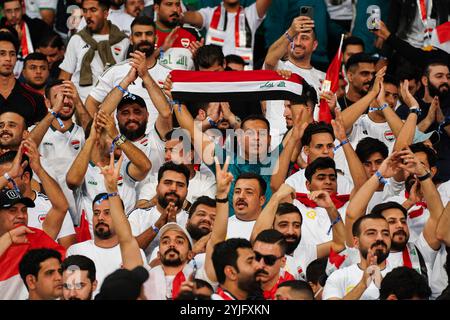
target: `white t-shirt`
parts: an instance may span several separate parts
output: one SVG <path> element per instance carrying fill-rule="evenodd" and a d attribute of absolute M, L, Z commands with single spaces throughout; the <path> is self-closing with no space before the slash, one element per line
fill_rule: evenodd
<path fill-rule="evenodd" d="M 138 208 L 130 212 L 128 216 L 133 236 L 137 237 L 156 223 L 159 218 L 161 214 L 156 206 L 146 209 L 142 209 Z M 181 226 L 185 227 L 189 217 L 187 211 L 182 210 L 176 214 L 176 222 Z M 152 254 L 153 250 L 159 246 L 159 242 L 160 236 L 158 234 L 149 245 L 145 250 L 148 259 L 150 259 Z"/>
<path fill-rule="evenodd" d="M 243 238 L 249 240 L 250 240 L 251 234 L 254 226 L 256 222 L 256 220 L 250 221 L 246 221 L 240 220 L 235 216 L 237 215 L 234 215 L 228 218 L 228 225 L 226 239 L 235 238 Z"/>
<path fill-rule="evenodd" d="M 352 264 L 354 265 L 337 270 L 330 275 L 327 280 L 323 292 L 322 299 L 327 300 L 331 298 L 342 298 L 352 290 L 361 280 L 363 276 L 363 270 L 360 269 L 357 264 Z M 359 300 L 377 300 L 379 297 L 379 290 L 373 282 L 372 282 L 362 295 Z M 382 277 L 392 270 L 387 265 L 381 272 Z"/>
<path fill-rule="evenodd" d="M 224 56 L 231 54 L 235 54 L 240 55 L 236 47 L 235 36 L 235 19 L 236 13 L 227 13 L 227 22 L 226 31 L 225 35 L 224 42 L 222 49 Z M 244 8 L 246 17 L 252 36 L 252 48 L 254 48 L 255 35 L 256 31 L 261 24 L 265 17 L 259 17 L 256 9 L 256 3 Z M 198 11 L 202 17 L 203 22 L 202 27 L 209 31 L 211 22 L 214 12 L 216 8 L 206 7 L 208 8 L 203 8 Z M 205 44 L 211 44 L 207 40 Z"/>
<path fill-rule="evenodd" d="M 108 94 L 115 86 L 119 84 L 128 73 L 131 67 L 128 60 L 126 60 L 113 66 L 98 76 L 98 80 L 93 89 L 88 94 L 98 102 L 102 102 Z M 132 84 L 130 84 L 127 90 L 131 93 L 139 96 L 143 98 L 146 104 L 149 114 L 149 119 L 147 129 L 153 128 L 155 122 L 158 115 L 158 111 L 151 100 L 146 88 L 143 85 L 142 79 L 138 77 Z M 162 88 L 165 81 L 170 70 L 164 67 L 157 62 L 153 67 L 149 69 L 149 73 L 156 83 Z"/>
<path fill-rule="evenodd" d="M 93 85 L 89 86 L 79 86 L 80 74 L 81 66 L 84 56 L 89 49 L 89 45 L 77 34 L 76 34 L 70 38 L 66 51 L 64 59 L 59 68 L 71 74 L 72 74 L 71 80 L 76 86 L 81 99 L 84 103 L 97 81 L 97 79 L 108 66 L 104 66 L 100 58 L 98 51 L 97 50 L 91 63 L 91 67 L 93 79 Z M 117 63 L 123 61 L 126 57 L 128 48 L 130 43 L 128 38 L 124 38 L 123 40 L 111 46 L 112 55 Z M 108 40 L 109 36 L 108 34 L 104 35 L 94 34 L 93 39 L 98 42 Z"/>
<path fill-rule="evenodd" d="M 42 225 L 46 217 L 48 212 L 52 207 L 51 203 L 47 196 L 41 193 L 34 191 L 36 196 L 35 201 L 34 199 L 35 207 L 33 208 L 28 208 L 28 226 L 36 228 L 43 230 Z M 57 240 L 64 237 L 75 234 L 75 231 L 73 223 L 71 219 L 70 214 L 66 213 L 65 217 L 62 224 L 60 231 L 56 239 Z"/>
<path fill-rule="evenodd" d="M 294 188 L 296 193 L 309 193 L 306 187 L 306 182 L 307 180 L 305 176 L 305 170 L 300 170 L 289 177 L 284 182 L 293 188 Z M 337 190 L 338 194 L 351 194 L 353 187 L 353 183 L 351 179 L 341 174 L 337 174 Z"/>
<path fill-rule="evenodd" d="M 326 2 L 327 8 L 331 20 L 352 20 L 353 18 L 353 10 L 352 1 L 350 0 L 345 0 L 339 5 L 331 5 L 331 1 L 327 0 Z"/>
<path fill-rule="evenodd" d="M 108 19 L 109 20 L 128 36 L 130 36 L 131 32 L 131 24 L 135 18 L 129 14 L 125 12 L 117 12 L 114 14 L 109 16 Z"/>
<path fill-rule="evenodd" d="M 315 208 L 307 207 L 303 204 L 297 200 L 292 203 L 298 207 L 302 215 L 302 224 L 301 228 L 302 240 L 306 243 L 314 245 L 318 245 L 332 240 L 333 230 L 327 235 L 331 222 L 327 212 L 324 208 L 318 207 Z M 345 214 L 349 201 L 344 206 L 338 209 L 339 214 L 340 214 L 343 221 L 345 224 Z"/>
<path fill-rule="evenodd" d="M 94 240 L 89 240 L 72 245 L 67 250 L 66 257 L 74 255 L 82 255 L 88 257 L 94 262 L 96 269 L 96 279 L 98 282 L 97 289 L 93 293 L 93 299 L 100 291 L 100 289 L 105 278 L 110 274 L 118 269 L 122 268 L 122 258 L 119 244 L 111 248 L 102 248 L 95 245 Z M 145 258 L 144 251 L 140 250 L 144 263 L 144 267 L 148 269 Z"/>
<path fill-rule="evenodd" d="M 74 195 L 77 205 L 79 217 L 80 219 L 83 209 L 86 213 L 90 231 L 92 236 L 93 232 L 92 220 L 93 216 L 92 203 L 94 198 L 101 193 L 107 193 L 104 183 L 104 178 L 99 168 L 90 162 L 89 162 L 83 183 L 74 191 Z M 126 213 L 132 210 L 136 203 L 136 181 L 131 178 L 128 173 L 128 166 L 131 162 L 124 161 L 121 169 L 118 184 L 118 189 L 120 197 L 124 204 Z"/>
<path fill-rule="evenodd" d="M 443 290 L 448 286 L 448 276 L 443 266 L 446 262 L 447 256 L 447 252 L 444 245 L 442 245 L 436 257 L 432 271 L 428 273 L 430 287 L 432 291 L 431 299 L 435 299 L 441 295 Z"/>
<path fill-rule="evenodd" d="M 441 184 L 438 188 L 438 191 L 439 193 L 444 206 L 450 201 L 450 180 L 446 182 Z"/>
<path fill-rule="evenodd" d="M 295 279 L 306 280 L 306 270 L 309 264 L 313 261 L 317 259 L 317 246 L 315 245 L 306 243 L 302 240 L 293 253 L 293 257 L 287 255 L 288 258 L 285 269 L 290 273 L 295 276 Z M 291 261 L 290 259 L 294 264 L 287 263 Z M 295 266 L 295 269 L 292 268 Z"/>
<path fill-rule="evenodd" d="M 392 152 L 395 142 L 395 137 L 390 127 L 389 126 L 388 122 L 378 123 L 371 120 L 367 114 L 363 114 L 353 125 L 352 131 L 348 137 L 349 141 L 355 149 L 359 141 L 366 137 L 371 137 L 379 140 L 386 144 L 390 152 Z"/>
<path fill-rule="evenodd" d="M 57 2 L 57 0 L 25 0 L 25 12 L 27 16 L 33 19 L 36 18 L 42 19 L 40 12 L 40 10 L 45 9 L 53 9 L 56 14 Z"/>

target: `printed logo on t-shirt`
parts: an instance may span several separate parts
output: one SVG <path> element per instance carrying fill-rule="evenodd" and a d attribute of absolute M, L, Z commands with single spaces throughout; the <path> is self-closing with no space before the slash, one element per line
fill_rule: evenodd
<path fill-rule="evenodd" d="M 353 285 L 349 285 L 351 286 L 346 287 L 345 292 L 347 294 L 356 287 Z"/>
<path fill-rule="evenodd" d="M 117 184 L 118 186 L 122 186 L 123 184 L 123 177 L 121 174 L 118 178 Z"/>
<path fill-rule="evenodd" d="M 97 186 L 98 184 L 96 181 L 88 180 L 88 184 L 94 185 Z"/>
<path fill-rule="evenodd" d="M 40 223 L 43 223 L 44 219 L 45 221 L 46 215 L 47 214 L 42 214 L 38 216 L 38 219 Z"/>
<path fill-rule="evenodd" d="M 121 52 L 122 50 L 123 49 L 118 46 L 114 46 L 116 47 L 113 47 L 114 52 L 116 55 L 117 57 Z"/>
<path fill-rule="evenodd" d="M 146 146 L 147 146 L 148 142 L 148 138 L 143 138 L 140 142 L 141 145 Z"/>
<path fill-rule="evenodd" d="M 188 48 L 190 44 L 190 39 L 186 38 L 182 38 L 180 41 L 184 48 Z"/>
<path fill-rule="evenodd" d="M 390 130 L 388 130 L 384 132 L 384 135 L 387 141 L 388 140 L 390 142 L 394 141 L 395 137 L 392 131 Z"/>
<path fill-rule="evenodd" d="M 79 150 L 80 146 L 80 141 L 78 140 L 73 140 L 72 139 L 71 144 L 75 150 Z"/>
<path fill-rule="evenodd" d="M 44 142 L 44 145 L 53 146 L 53 143 L 49 142 Z"/>
<path fill-rule="evenodd" d="M 314 210 L 311 210 L 307 212 L 306 215 L 308 218 L 314 220 L 316 218 L 317 214 Z"/>

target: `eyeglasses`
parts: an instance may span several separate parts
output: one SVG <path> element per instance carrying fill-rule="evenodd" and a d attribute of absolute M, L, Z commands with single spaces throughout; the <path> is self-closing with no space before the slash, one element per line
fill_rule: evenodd
<path fill-rule="evenodd" d="M 75 284 L 69 283 L 64 283 L 63 285 L 64 289 L 71 290 L 80 290 L 85 287 L 85 283 L 73 283 Z"/>
<path fill-rule="evenodd" d="M 258 263 L 261 259 L 264 259 L 264 263 L 269 266 L 273 266 L 276 262 L 279 259 L 283 257 L 284 256 L 278 257 L 274 255 L 264 255 L 260 253 L 255 251 L 255 259 Z"/>

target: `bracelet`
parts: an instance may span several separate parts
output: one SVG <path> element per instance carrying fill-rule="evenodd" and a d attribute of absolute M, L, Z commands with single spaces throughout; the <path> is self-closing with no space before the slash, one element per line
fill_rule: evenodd
<path fill-rule="evenodd" d="M 217 203 L 227 203 L 228 201 L 228 197 L 224 198 L 221 199 L 216 197 L 215 200 Z"/>
<path fill-rule="evenodd" d="M 118 192 L 114 192 L 112 193 L 108 193 L 107 197 L 108 195 L 108 198 L 112 197 L 119 196 L 119 193 Z"/>
<path fill-rule="evenodd" d="M 294 40 L 288 33 L 288 31 L 286 31 L 284 35 L 285 35 L 285 36 L 288 40 L 288 41 L 292 43 Z"/>
<path fill-rule="evenodd" d="M 389 184 L 389 181 L 383 177 L 381 173 L 378 171 L 376 171 L 375 174 L 376 177 L 378 178 L 379 182 L 385 185 Z"/>
<path fill-rule="evenodd" d="M 413 113 L 417 115 L 418 116 L 422 115 L 421 114 L 421 110 L 420 108 L 416 106 L 417 107 L 410 108 L 409 111 L 410 114 Z"/>
<path fill-rule="evenodd" d="M 181 103 L 177 100 L 170 100 L 168 101 L 171 107 L 171 113 L 173 113 L 173 109 L 175 105 L 178 105 L 178 112 L 181 113 Z"/>
<path fill-rule="evenodd" d="M 120 139 L 121 135 L 120 133 L 119 135 L 114 138 L 111 145 L 109 153 L 111 153 L 109 154 L 113 153 L 116 145 L 116 142 Z"/>
<path fill-rule="evenodd" d="M 369 112 L 377 111 L 381 111 L 385 109 L 389 106 L 387 103 L 382 104 L 380 107 L 369 107 Z"/>
<path fill-rule="evenodd" d="M 328 236 L 330 234 L 333 227 L 335 225 L 340 221 L 343 219 L 341 217 L 338 213 L 338 216 L 331 224 L 327 233 Z"/>
<path fill-rule="evenodd" d="M 113 141 L 113 143 L 116 147 L 120 147 L 124 142 L 125 144 L 126 138 L 123 134 L 122 134 L 118 135 Z"/>
<path fill-rule="evenodd" d="M 153 224 L 151 227 L 153 231 L 157 234 L 159 233 L 160 229 Z"/>
<path fill-rule="evenodd" d="M 14 179 L 13 179 L 6 171 L 3 175 L 4 178 L 13 185 L 14 190 L 18 193 L 21 194 L 20 190 L 17 185 Z"/>
<path fill-rule="evenodd" d="M 108 199 L 110 197 L 118 196 L 119 195 L 118 192 L 112 192 L 114 193 L 109 193 L 104 195 L 99 199 L 95 202 L 98 205 L 100 205 L 102 201 Z"/>
<path fill-rule="evenodd" d="M 428 172 L 424 175 L 419 177 L 417 177 L 420 182 L 427 180 L 429 178 L 431 178 L 431 174 L 432 173 Z"/>
<path fill-rule="evenodd" d="M 342 141 L 341 142 L 341 143 L 334 148 L 334 151 L 337 151 L 341 146 L 342 148 L 345 144 L 349 143 L 348 137 L 347 139 L 346 139 Z"/>
<path fill-rule="evenodd" d="M 117 88 L 126 96 L 131 96 L 129 97 L 133 100 L 136 100 L 136 97 L 128 91 L 120 86 L 120 84 L 115 86 L 117 87 L 115 88 Z"/>
<path fill-rule="evenodd" d="M 9 174 L 7 173 L 9 172 L 5 172 L 3 175 L 4 178 L 8 181 L 9 181 L 13 180 Z"/>
<path fill-rule="evenodd" d="M 59 116 L 55 111 L 51 110 L 50 113 L 51 114 L 54 116 L 61 128 L 64 128 L 64 124 L 60 118 L 59 117 Z"/>
<path fill-rule="evenodd" d="M 215 128 L 216 126 L 217 128 L 217 123 L 208 116 L 207 119 L 207 120 L 211 126 Z"/>

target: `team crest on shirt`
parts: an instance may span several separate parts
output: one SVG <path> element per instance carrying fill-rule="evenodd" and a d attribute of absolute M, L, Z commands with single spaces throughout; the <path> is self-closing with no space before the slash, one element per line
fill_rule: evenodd
<path fill-rule="evenodd" d="M 392 131 L 390 130 L 388 130 L 384 132 L 384 135 L 385 139 L 389 141 L 390 142 L 394 141 L 395 139 L 395 137 Z"/>
<path fill-rule="evenodd" d="M 188 48 L 190 44 L 190 39 L 186 38 L 182 38 L 180 41 L 184 48 Z"/>
<path fill-rule="evenodd" d="M 46 217 L 46 214 L 42 214 L 38 216 L 38 221 L 41 223 L 43 223 Z"/>
<path fill-rule="evenodd" d="M 146 146 L 148 145 L 148 138 L 146 137 L 144 138 L 140 141 L 140 143 L 141 145 Z"/>
<path fill-rule="evenodd" d="M 311 210 L 307 212 L 306 215 L 308 218 L 314 220 L 316 218 L 317 214 L 314 210 Z"/>
<path fill-rule="evenodd" d="M 78 140 L 72 140 L 71 143 L 72 147 L 76 150 L 79 150 L 80 146 L 80 141 Z"/>
<path fill-rule="evenodd" d="M 123 177 L 121 174 L 118 178 L 117 184 L 118 186 L 122 186 L 123 184 Z"/>
<path fill-rule="evenodd" d="M 121 51 L 122 53 L 122 48 L 118 47 L 120 46 L 117 46 L 113 47 L 113 50 L 116 56 L 120 55 Z"/>

